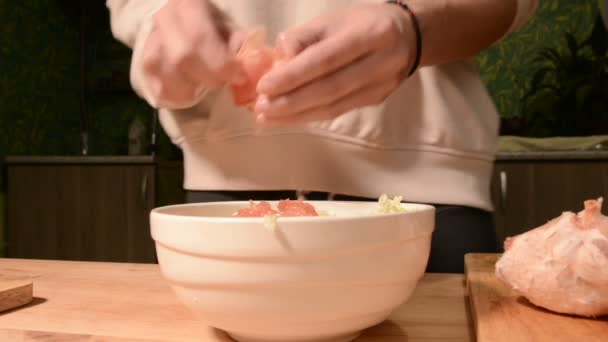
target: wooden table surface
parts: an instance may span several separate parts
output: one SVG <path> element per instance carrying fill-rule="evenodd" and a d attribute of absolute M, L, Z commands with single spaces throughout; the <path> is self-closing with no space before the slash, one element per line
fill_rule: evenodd
<path fill-rule="evenodd" d="M 181 341 L 227 342 L 232 341 L 221 332 L 206 326 L 196 319 L 176 298 L 166 282 L 162 279 L 158 265 L 7 259 L 0 259 L 0 272 L 20 272 L 34 279 L 34 301 L 27 306 L 0 314 L 0 341 L 68 341 L 72 342 L 89 341 L 109 341 L 113 342 L 142 341 L 170 342 Z M 473 341 L 463 274 L 426 274 L 422 280 L 410 301 L 397 310 L 388 321 L 367 330 L 356 342 Z"/>

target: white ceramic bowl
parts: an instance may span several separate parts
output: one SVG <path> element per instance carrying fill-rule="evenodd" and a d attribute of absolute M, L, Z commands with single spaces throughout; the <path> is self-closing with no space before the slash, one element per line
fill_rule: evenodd
<path fill-rule="evenodd" d="M 349 341 L 357 337 L 362 330 L 381 322 L 410 297 L 427 264 L 434 221 L 435 209 L 431 206 L 405 203 L 406 213 L 369 215 L 379 204 L 371 202 L 308 201 L 319 210 L 324 210 L 336 216 L 279 218 L 274 231 L 265 226 L 263 218 L 242 218 L 230 217 L 237 209 L 247 206 L 248 202 L 229 202 L 181 205 L 158 208 L 151 212 L 151 228 L 162 273 L 180 299 L 210 325 L 227 332 L 238 341 L 254 342 Z"/>

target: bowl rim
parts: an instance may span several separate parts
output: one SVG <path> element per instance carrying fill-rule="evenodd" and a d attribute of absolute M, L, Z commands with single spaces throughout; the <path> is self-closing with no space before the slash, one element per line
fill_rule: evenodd
<path fill-rule="evenodd" d="M 190 203 L 169 205 L 157 207 L 151 210 L 150 216 L 166 218 L 194 220 L 212 220 L 221 222 L 232 223 L 242 222 L 240 223 L 264 222 L 267 217 L 243 217 L 221 216 L 205 216 L 179 215 L 165 212 L 176 208 L 199 207 L 208 207 L 232 205 L 247 205 L 251 201 L 220 201 L 218 202 L 212 202 Z M 402 205 L 413 206 L 417 210 L 408 210 L 398 213 L 382 213 L 358 214 L 334 216 L 307 216 L 285 217 L 277 216 L 276 218 L 282 222 L 308 222 L 312 220 L 317 221 L 330 221 L 360 219 L 387 218 L 413 215 L 425 212 L 436 212 L 436 207 L 429 204 L 410 202 L 401 202 Z M 348 204 L 367 205 L 377 203 L 376 201 L 340 201 L 306 200 L 305 202 L 314 205 L 317 203 L 329 203 Z M 269 203 L 279 203 L 275 200 L 268 200 Z"/>

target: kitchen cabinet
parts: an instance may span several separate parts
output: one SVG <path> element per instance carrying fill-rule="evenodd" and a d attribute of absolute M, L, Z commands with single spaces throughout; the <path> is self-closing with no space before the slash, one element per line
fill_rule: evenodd
<path fill-rule="evenodd" d="M 498 238 L 503 241 L 505 237 L 521 233 L 541 225 L 558 216 L 564 211 L 578 211 L 582 209 L 584 200 L 601 197 L 608 197 L 608 152 L 578 152 L 564 153 L 560 152 L 513 154 L 499 154 L 495 166 L 492 184 L 492 193 L 496 211 L 496 221 Z"/>
<path fill-rule="evenodd" d="M 179 161 L 158 160 L 156 163 L 156 202 L 155 207 L 170 205 L 181 204 L 185 203 L 186 195 L 185 191 L 183 188 L 184 177 L 183 162 Z"/>
<path fill-rule="evenodd" d="M 155 250 L 149 227 L 149 213 L 155 204 L 155 165 L 153 157 L 8 157 L 7 162 L 8 206 L 7 244 L 7 256 L 14 258 L 26 258 L 117 262 L 155 262 Z"/>
<path fill-rule="evenodd" d="M 154 244 L 150 236 L 148 216 L 151 209 L 156 206 L 184 203 L 182 163 L 177 161 L 159 161 L 147 157 L 7 157 L 8 191 L 7 257 L 100 261 L 155 262 Z M 608 197 L 608 151 L 590 151 L 586 152 L 542 152 L 498 153 L 491 188 L 494 205 L 498 239 L 502 242 L 505 237 L 518 234 L 545 223 L 565 210 L 579 211 L 587 198 Z"/>

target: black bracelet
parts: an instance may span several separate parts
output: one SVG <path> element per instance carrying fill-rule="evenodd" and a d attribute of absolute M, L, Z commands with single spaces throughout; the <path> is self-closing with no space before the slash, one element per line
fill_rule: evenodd
<path fill-rule="evenodd" d="M 397 5 L 404 9 L 410 16 L 412 20 L 413 27 L 416 35 L 416 54 L 414 63 L 411 69 L 408 74 L 408 77 L 412 75 L 418 68 L 420 63 L 422 47 L 421 34 L 420 26 L 418 20 L 416 16 L 406 3 L 402 0 L 387 0 L 386 3 L 393 4 Z"/>

